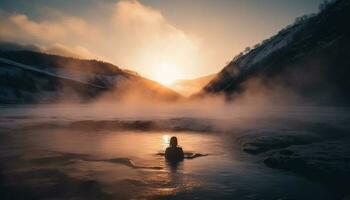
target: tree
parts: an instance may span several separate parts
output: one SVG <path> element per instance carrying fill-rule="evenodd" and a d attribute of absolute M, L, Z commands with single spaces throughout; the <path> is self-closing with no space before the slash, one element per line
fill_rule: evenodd
<path fill-rule="evenodd" d="M 261 46 L 261 45 L 262 44 L 258 43 L 254 45 L 254 48 L 257 48 Z"/>
<path fill-rule="evenodd" d="M 294 23 L 297 24 L 305 21 L 310 18 L 309 17 L 308 15 L 304 15 L 296 18 Z"/>

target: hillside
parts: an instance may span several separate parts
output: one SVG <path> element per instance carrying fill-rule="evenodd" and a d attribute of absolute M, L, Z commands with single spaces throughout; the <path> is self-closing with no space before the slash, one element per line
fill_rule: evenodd
<path fill-rule="evenodd" d="M 128 70 L 124 70 L 112 64 L 95 60 L 85 60 L 41 53 L 30 51 L 0 51 L 0 103 L 33 103 L 44 102 L 46 103 L 66 101 L 71 102 L 83 102 L 95 100 L 102 96 L 111 101 L 115 101 L 130 97 L 139 95 L 149 100 L 172 101 L 181 98 L 179 94 L 155 82 L 140 76 L 135 73 Z"/>
<path fill-rule="evenodd" d="M 330 4 L 323 10 L 317 14 L 309 15 L 298 18 L 294 24 L 290 25 L 271 38 L 264 41 L 248 52 L 242 53 L 234 58 L 211 82 L 207 84 L 197 96 L 212 94 L 225 94 L 228 100 L 238 96 L 248 89 L 248 82 L 254 79 L 258 79 L 259 87 L 273 88 L 277 86 L 301 96 L 305 100 L 319 104 L 346 104 L 350 99 L 350 93 L 347 91 L 350 86 L 350 80 L 348 77 L 350 73 L 350 62 L 349 58 L 350 54 L 349 48 L 350 44 L 350 28 L 347 24 L 350 19 L 350 1 L 346 0 L 338 0 Z"/>

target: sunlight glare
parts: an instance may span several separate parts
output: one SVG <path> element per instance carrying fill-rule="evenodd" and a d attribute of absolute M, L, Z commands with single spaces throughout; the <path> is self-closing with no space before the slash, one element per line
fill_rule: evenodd
<path fill-rule="evenodd" d="M 170 136 L 168 135 L 163 135 L 162 137 L 163 143 L 164 145 L 168 145 L 170 141 Z"/>
<path fill-rule="evenodd" d="M 162 138 L 162 149 L 164 150 L 169 146 L 170 140 L 170 136 L 168 135 L 163 135 Z"/>
<path fill-rule="evenodd" d="M 182 77 L 182 75 L 179 69 L 175 64 L 171 63 L 161 63 L 155 67 L 154 76 L 154 80 L 159 82 L 164 85 L 169 85 L 171 84 Z"/>

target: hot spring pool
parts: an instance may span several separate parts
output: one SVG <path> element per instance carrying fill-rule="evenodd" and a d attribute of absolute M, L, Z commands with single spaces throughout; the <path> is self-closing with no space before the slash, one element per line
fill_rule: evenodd
<path fill-rule="evenodd" d="M 332 195 L 325 187 L 320 184 L 293 173 L 269 168 L 263 165 L 259 157 L 252 156 L 243 152 L 231 136 L 217 133 L 187 132 L 127 131 L 82 131 L 51 128 L 53 129 L 28 130 L 24 132 L 12 131 L 2 136 L 1 145 L 2 194 L 19 198 L 48 199 L 52 198 L 65 199 L 69 198 L 80 199 L 333 199 Z M 184 161 L 175 166 L 169 165 L 159 153 L 163 152 L 168 144 L 169 136 L 178 136 L 179 144 L 187 152 L 210 154 L 206 156 Z M 133 167 L 124 162 L 125 158 L 138 167 Z M 114 163 L 109 159 L 119 160 Z"/>

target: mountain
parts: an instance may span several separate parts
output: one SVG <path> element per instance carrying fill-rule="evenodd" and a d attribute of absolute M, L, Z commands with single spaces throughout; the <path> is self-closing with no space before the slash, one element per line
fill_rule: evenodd
<path fill-rule="evenodd" d="M 56 102 L 81 102 L 92 101 L 101 97 L 113 101 L 135 97 L 142 97 L 142 100 L 169 101 L 173 101 L 181 98 L 181 95 L 155 82 L 140 76 L 136 73 L 128 70 L 124 70 L 112 64 L 95 60 L 86 60 L 60 56 L 31 51 L 20 51 L 0 51 L 0 103 L 34 103 L 43 102 L 47 103 Z"/>
<path fill-rule="evenodd" d="M 260 87 L 269 88 L 273 88 L 277 86 L 295 94 L 299 95 L 309 102 L 315 102 L 321 104 L 348 104 L 350 97 L 349 89 L 350 87 L 350 53 L 349 49 L 350 45 L 350 27 L 348 23 L 350 19 L 350 0 L 337 0 L 321 6 L 322 10 L 317 14 L 307 15 L 296 19 L 295 23 L 286 27 L 274 36 L 257 45 L 252 49 L 238 55 L 225 67 L 218 74 L 214 79 L 207 84 L 197 96 L 201 96 L 211 94 L 225 94 L 228 99 L 235 98 L 249 89 L 249 82 L 255 79 Z"/>
<path fill-rule="evenodd" d="M 217 75 L 215 74 L 212 74 L 205 76 L 194 79 L 186 80 L 183 79 L 177 80 L 172 84 L 170 86 L 172 89 L 185 96 L 189 96 L 201 90 L 201 88 L 208 84 L 210 80 L 214 78 Z"/>

